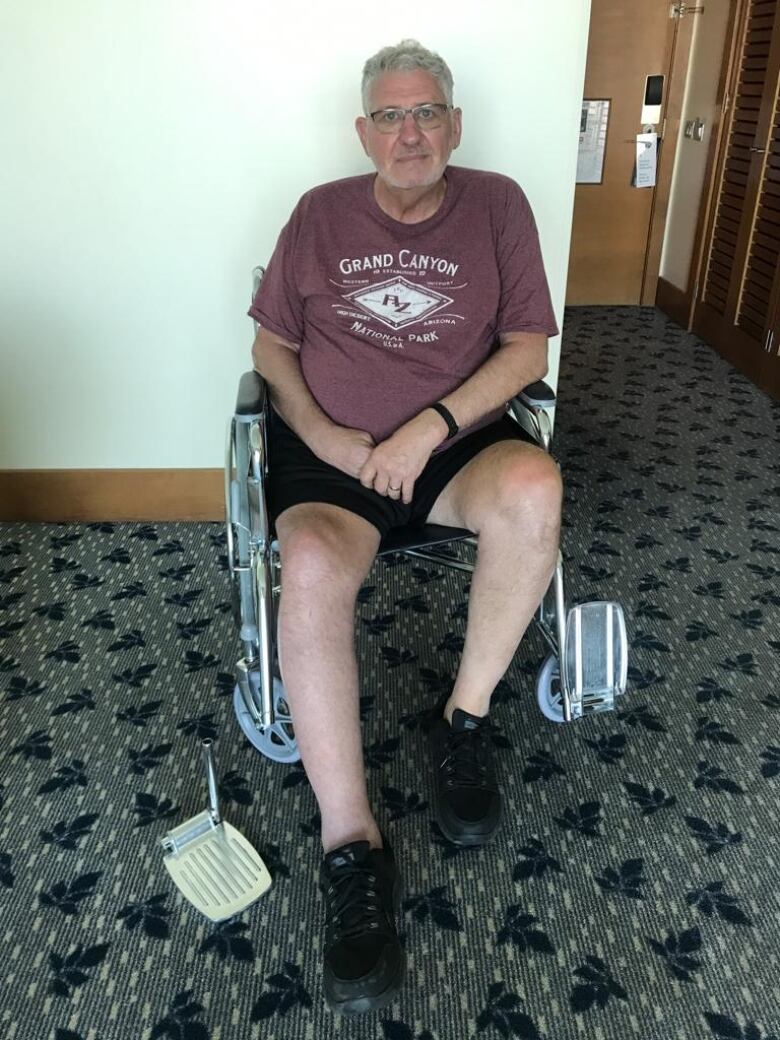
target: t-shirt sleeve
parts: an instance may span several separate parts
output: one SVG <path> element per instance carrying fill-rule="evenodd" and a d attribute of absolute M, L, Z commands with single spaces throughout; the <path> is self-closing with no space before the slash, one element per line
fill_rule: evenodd
<path fill-rule="evenodd" d="M 295 262 L 296 242 L 299 223 L 297 207 L 287 225 L 283 228 L 248 313 L 261 327 L 299 346 L 303 338 L 304 324 L 304 302 L 299 289 Z"/>
<path fill-rule="evenodd" d="M 544 333 L 549 336 L 557 336 L 559 331 L 556 322 L 545 272 L 536 223 L 528 200 L 520 187 L 511 182 L 507 185 L 506 205 L 498 231 L 498 258 L 501 281 L 501 290 L 496 329 L 499 334 L 519 331 Z"/>

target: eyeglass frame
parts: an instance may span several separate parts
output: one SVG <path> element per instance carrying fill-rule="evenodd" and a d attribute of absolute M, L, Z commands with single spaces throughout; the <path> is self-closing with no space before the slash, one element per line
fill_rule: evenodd
<path fill-rule="evenodd" d="M 368 116 L 373 126 L 377 127 L 378 132 L 382 132 L 378 127 L 374 117 L 385 112 L 391 111 L 402 113 L 402 117 L 398 123 L 398 130 L 393 130 L 389 132 L 400 132 L 407 114 L 411 114 L 414 121 L 415 125 L 419 130 L 419 122 L 414 114 L 417 110 L 427 108 L 442 108 L 445 110 L 442 119 L 442 124 L 447 113 L 454 110 L 455 106 L 442 102 L 425 102 L 411 107 L 405 108 L 398 106 L 387 106 L 369 113 Z M 440 129 L 438 126 L 430 129 Z"/>

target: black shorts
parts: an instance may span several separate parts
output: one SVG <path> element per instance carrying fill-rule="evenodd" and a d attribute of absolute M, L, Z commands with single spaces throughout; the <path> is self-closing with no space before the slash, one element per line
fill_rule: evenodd
<path fill-rule="evenodd" d="M 309 448 L 271 407 L 269 411 L 268 443 L 269 469 L 266 502 L 274 532 L 276 521 L 283 511 L 293 505 L 308 502 L 324 502 L 342 507 L 366 519 L 378 529 L 382 538 L 393 527 L 411 525 L 422 526 L 441 492 L 457 472 L 472 458 L 489 445 L 504 440 L 520 440 L 535 444 L 534 439 L 506 414 L 497 421 L 473 432 L 443 451 L 431 456 L 414 485 L 412 502 L 408 505 L 363 486 L 358 479 L 321 460 Z"/>

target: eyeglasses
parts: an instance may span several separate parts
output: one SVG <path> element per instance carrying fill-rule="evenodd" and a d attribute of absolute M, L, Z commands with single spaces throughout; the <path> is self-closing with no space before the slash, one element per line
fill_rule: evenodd
<path fill-rule="evenodd" d="M 425 131 L 438 129 L 444 122 L 447 112 L 452 106 L 442 103 L 425 103 L 409 108 L 400 108 L 389 107 L 370 113 L 370 117 L 377 130 L 384 134 L 394 134 L 400 131 L 407 113 L 411 114 L 418 128 Z"/>

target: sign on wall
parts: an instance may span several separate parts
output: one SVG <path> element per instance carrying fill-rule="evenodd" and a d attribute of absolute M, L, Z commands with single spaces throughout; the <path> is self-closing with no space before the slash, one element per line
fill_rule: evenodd
<path fill-rule="evenodd" d="M 610 104 L 610 99 L 595 100 L 583 99 L 582 108 L 576 183 L 602 184 L 605 148 Z"/>

